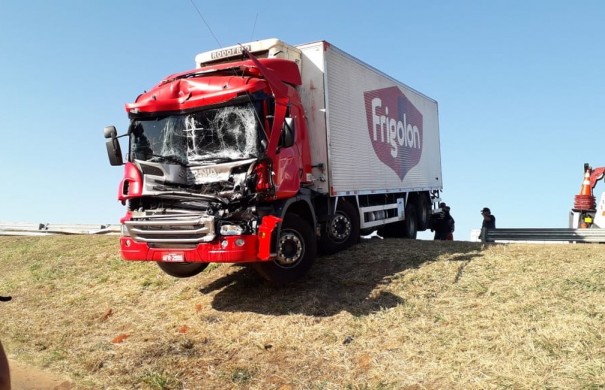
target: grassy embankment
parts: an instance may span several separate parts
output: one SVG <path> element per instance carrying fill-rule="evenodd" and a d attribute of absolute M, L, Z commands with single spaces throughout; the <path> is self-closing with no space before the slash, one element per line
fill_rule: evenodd
<path fill-rule="evenodd" d="M 478 243 L 393 240 L 370 240 L 339 254 L 319 259 L 306 280 L 282 289 L 268 287 L 244 266 L 212 265 L 198 277 L 178 280 L 165 275 L 151 263 L 129 263 L 119 260 L 117 237 L 65 236 L 61 237 L 0 237 L 0 295 L 13 295 L 13 301 L 0 304 L 0 337 L 11 358 L 71 377 L 77 389 L 182 389 L 362 389 L 605 388 L 605 251 L 601 245 L 488 245 Z"/>

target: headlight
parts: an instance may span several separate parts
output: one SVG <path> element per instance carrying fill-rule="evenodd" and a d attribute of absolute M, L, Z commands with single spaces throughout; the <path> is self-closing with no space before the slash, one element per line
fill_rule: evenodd
<path fill-rule="evenodd" d="M 225 225 L 221 225 L 220 230 L 220 235 L 226 236 L 230 236 L 239 235 L 243 234 L 243 230 L 240 226 L 236 225 L 231 225 L 227 224 Z"/>

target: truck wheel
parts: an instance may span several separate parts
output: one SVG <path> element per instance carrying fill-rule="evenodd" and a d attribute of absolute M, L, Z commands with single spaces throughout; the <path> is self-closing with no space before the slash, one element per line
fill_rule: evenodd
<path fill-rule="evenodd" d="M 417 217 L 417 230 L 424 231 L 429 228 L 429 223 L 430 215 L 431 211 L 429 201 L 426 195 L 421 194 L 418 199 L 416 207 Z"/>
<path fill-rule="evenodd" d="M 320 249 L 323 254 L 331 254 L 347 248 L 358 242 L 360 233 L 358 213 L 354 206 L 350 202 L 344 201 L 340 201 L 335 215 L 326 223 L 325 228 L 322 232 L 320 243 Z"/>
<path fill-rule="evenodd" d="M 274 260 L 266 262 L 259 262 L 254 264 L 256 270 L 261 276 L 272 284 L 279 285 L 289 283 L 299 279 L 307 273 L 315 259 L 317 250 L 317 244 L 313 230 L 308 222 L 297 214 L 291 213 L 286 215 L 281 227 L 279 238 L 277 244 L 277 255 Z"/>
<path fill-rule="evenodd" d="M 167 274 L 174 277 L 181 278 L 185 278 L 194 276 L 202 272 L 208 265 L 208 263 L 183 263 L 161 262 L 157 262 L 157 265 Z"/>
<path fill-rule="evenodd" d="M 409 202 L 405 209 L 405 219 L 403 222 L 403 233 L 405 238 L 416 239 L 418 230 L 418 225 L 415 205 Z"/>

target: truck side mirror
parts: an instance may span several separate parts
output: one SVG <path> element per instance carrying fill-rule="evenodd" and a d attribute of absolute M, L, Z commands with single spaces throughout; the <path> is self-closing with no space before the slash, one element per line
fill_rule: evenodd
<path fill-rule="evenodd" d="M 107 152 L 110 163 L 110 165 L 115 166 L 123 165 L 123 159 L 120 145 L 119 141 L 117 137 L 117 132 L 115 126 L 108 126 L 104 128 L 104 137 L 109 139 L 106 143 Z"/>
<path fill-rule="evenodd" d="M 282 128 L 282 138 L 281 147 L 290 147 L 294 145 L 295 126 L 293 118 L 289 117 L 286 117 Z"/>
<path fill-rule="evenodd" d="M 104 138 L 108 139 L 109 138 L 117 138 L 117 131 L 115 127 L 116 126 L 108 126 L 104 128 Z"/>

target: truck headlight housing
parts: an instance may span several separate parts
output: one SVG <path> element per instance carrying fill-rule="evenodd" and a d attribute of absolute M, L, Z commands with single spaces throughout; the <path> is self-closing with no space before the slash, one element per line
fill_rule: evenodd
<path fill-rule="evenodd" d="M 232 224 L 224 224 L 220 226 L 220 235 L 227 236 L 229 236 L 242 235 L 244 230 L 241 226 Z"/>

